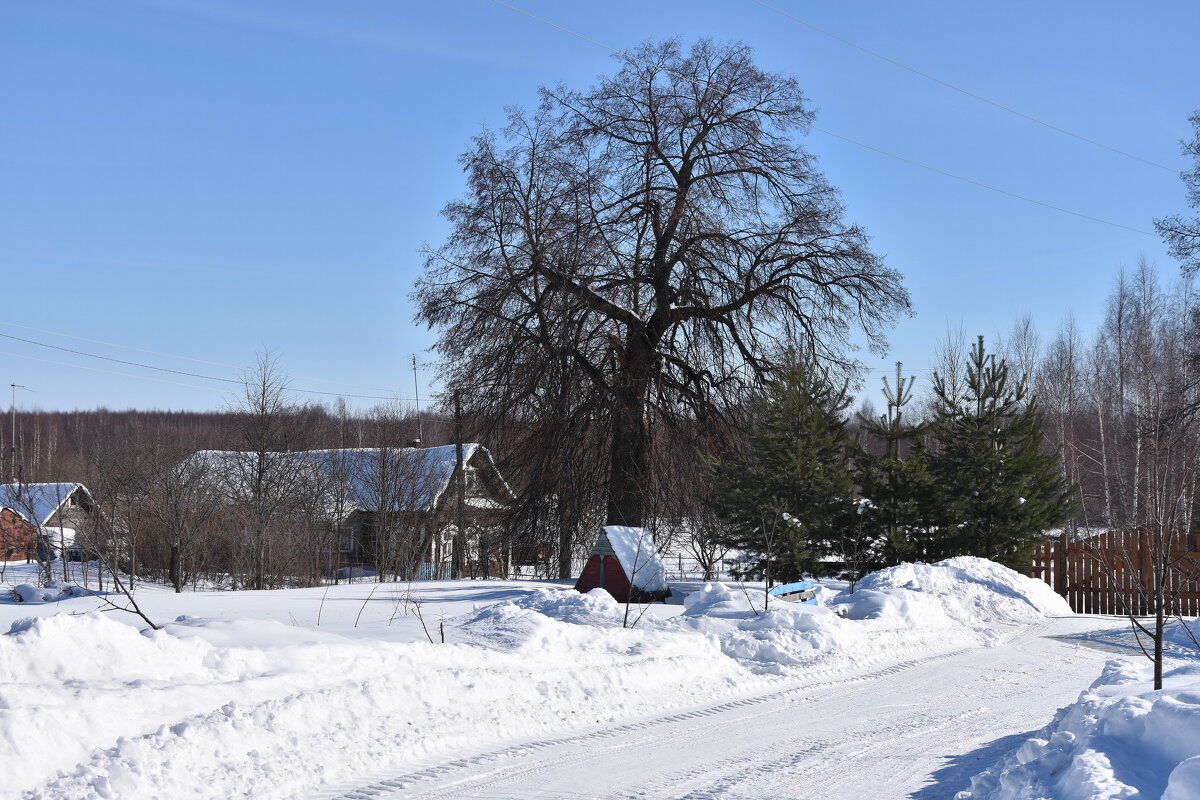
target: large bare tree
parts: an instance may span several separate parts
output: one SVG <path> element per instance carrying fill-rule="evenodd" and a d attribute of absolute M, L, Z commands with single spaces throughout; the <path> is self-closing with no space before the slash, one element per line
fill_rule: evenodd
<path fill-rule="evenodd" d="M 586 92 L 545 88 L 536 113 L 513 110 L 502 135 L 480 134 L 463 157 L 469 192 L 444 210 L 453 228 L 447 243 L 427 254 L 426 271 L 415 290 L 420 320 L 441 331 L 437 348 L 446 360 L 443 377 L 475 414 L 507 417 L 547 392 L 564 359 L 576 366 L 582 396 L 599 405 L 607 427 L 607 517 L 610 523 L 641 525 L 646 518 L 651 416 L 707 415 L 775 367 L 773 356 L 785 338 L 802 338 L 820 359 L 844 360 L 850 338 L 860 334 L 873 346 L 881 344 L 884 330 L 910 304 L 899 277 L 871 251 L 863 229 L 845 222 L 838 195 L 797 140 L 813 119 L 796 80 L 756 68 L 749 47 L 702 40 L 686 51 L 677 41 L 647 44 L 619 56 L 620 68 Z"/>

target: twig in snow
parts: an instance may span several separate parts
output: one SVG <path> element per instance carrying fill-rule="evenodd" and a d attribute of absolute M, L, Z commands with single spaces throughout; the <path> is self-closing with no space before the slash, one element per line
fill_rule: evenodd
<path fill-rule="evenodd" d="M 355 621 L 354 627 L 357 628 L 363 612 L 373 596 L 375 592 L 381 584 L 377 583 L 371 590 L 361 607 Z"/>
<path fill-rule="evenodd" d="M 739 581 L 738 584 L 745 596 L 752 611 L 754 612 L 755 616 L 759 616 L 759 612 L 756 608 L 743 581 Z"/>
<path fill-rule="evenodd" d="M 319 606 L 318 613 L 316 621 L 316 626 L 319 627 L 321 623 L 321 618 L 325 601 L 327 595 L 329 590 L 328 586 L 327 586 L 322 596 L 321 602 Z"/>

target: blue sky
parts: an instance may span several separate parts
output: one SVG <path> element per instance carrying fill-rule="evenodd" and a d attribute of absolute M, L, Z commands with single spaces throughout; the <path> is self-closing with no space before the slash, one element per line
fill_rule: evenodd
<path fill-rule="evenodd" d="M 1028 311 L 1047 338 L 1069 312 L 1090 334 L 1116 271 L 1144 255 L 1172 277 L 1177 269 L 1152 231 L 1152 218 L 1184 210 L 1179 140 L 1190 135 L 1186 117 L 1200 105 L 1200 63 L 1193 56 L 1200 6 L 1192 2 L 820 3 L 802 0 L 577 4 L 516 0 L 511 4 L 580 35 L 576 36 L 489 0 L 300 2 L 114 1 L 4 4 L 0 5 L 0 266 L 4 300 L 0 333 L 70 349 L 230 380 L 269 348 L 299 389 L 370 396 L 413 395 L 411 353 L 426 364 L 433 336 L 413 322 L 409 290 L 421 267 L 420 247 L 445 236 L 439 209 L 464 189 L 457 157 L 480 126 L 502 123 L 504 106 L 533 104 L 539 84 L 587 85 L 614 65 L 605 47 L 629 47 L 646 38 L 707 36 L 750 43 L 763 67 L 797 76 L 819 116 L 806 144 L 843 195 L 849 218 L 865 226 L 912 293 L 915 315 L 894 329 L 891 354 L 866 354 L 869 396 L 897 358 L 920 376 L 948 324 L 991 337 Z M 150 371 L 0 337 L 0 383 L 25 383 L 21 408 L 221 408 L 230 383 Z M 812 25 L 998 103 L 1160 165 L 1152 166 L 1050 130 L 912 73 L 812 29 Z M 1001 189 L 1137 230 L 1089 221 L 961 182 L 850 143 L 846 138 Z M 421 367 L 421 393 L 428 393 L 434 372 Z"/>

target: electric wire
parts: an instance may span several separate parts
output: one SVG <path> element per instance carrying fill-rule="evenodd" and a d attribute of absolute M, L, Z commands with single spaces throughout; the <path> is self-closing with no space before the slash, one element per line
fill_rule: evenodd
<path fill-rule="evenodd" d="M 58 361 L 52 359 L 42 358 L 30 354 L 8 351 L 0 351 L 0 355 L 18 358 L 61 367 L 85 370 L 91 372 L 147 381 L 191 389 L 216 392 L 223 394 L 231 390 L 220 387 L 190 384 L 152 376 L 124 372 L 80 364 Z"/>
<path fill-rule="evenodd" d="M 821 27 L 788 11 L 761 0 L 751 0 L 754 4 L 849 47 L 951 90 L 1005 112 L 1063 135 L 1141 163 L 1177 175 L 1178 170 L 1077 133 L 1016 109 L 964 88 L 862 45 Z"/>
<path fill-rule="evenodd" d="M 38 333 L 93 344 L 172 359 L 236 370 L 244 369 L 244 367 L 227 363 L 157 351 L 128 345 L 89 338 L 47 329 L 34 327 L 6 321 L 0 321 L 0 326 Z M 329 383 L 337 383 L 331 380 L 306 376 L 294 376 L 302 380 Z M 387 388 L 373 387 L 360 387 L 367 391 L 374 391 L 387 392 Z"/>
<path fill-rule="evenodd" d="M 19 342 L 66 353 L 159 372 L 235 385 L 245 385 L 243 380 L 222 377 L 152 365 L 64 347 L 6 333 L 0 332 L 0 337 Z M 343 393 L 290 387 L 286 387 L 288 392 L 325 396 L 388 401 L 393 400 L 412 400 L 415 398 L 398 395 L 383 396 Z"/>
<path fill-rule="evenodd" d="M 1155 238 L 1156 233 L 1073 210 L 1001 188 L 905 157 L 875 146 L 866 144 L 824 128 L 811 126 L 813 130 L 856 146 L 918 168 L 980 188 L 986 189 L 1005 196 L 1082 219 Z M 488 0 L 494 5 L 542 24 L 630 60 L 638 60 L 635 55 L 626 50 L 621 50 L 502 0 Z"/>

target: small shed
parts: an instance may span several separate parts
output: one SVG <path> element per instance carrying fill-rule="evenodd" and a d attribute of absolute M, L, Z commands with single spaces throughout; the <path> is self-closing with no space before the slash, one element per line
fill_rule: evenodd
<path fill-rule="evenodd" d="M 575 586 L 576 591 L 587 592 L 596 588 L 604 588 L 619 602 L 649 602 L 665 599 L 670 593 L 666 580 L 664 567 L 658 555 L 651 532 L 643 528 L 620 526 L 604 526 Z"/>

